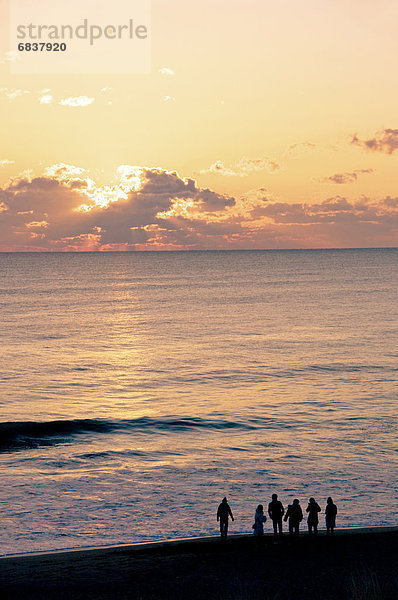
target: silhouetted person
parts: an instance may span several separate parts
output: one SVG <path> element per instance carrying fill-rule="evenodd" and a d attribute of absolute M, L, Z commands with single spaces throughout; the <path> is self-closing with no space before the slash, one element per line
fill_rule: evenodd
<path fill-rule="evenodd" d="M 292 504 L 288 506 L 284 519 L 286 522 L 289 518 L 289 535 L 299 535 L 299 527 L 300 523 L 303 519 L 303 515 L 301 507 L 298 499 L 294 499 Z"/>
<path fill-rule="evenodd" d="M 337 506 L 333 502 L 332 498 L 328 496 L 327 500 L 327 504 L 325 510 L 325 516 L 327 532 L 327 535 L 334 535 L 334 531 L 336 520 L 337 510 Z"/>
<path fill-rule="evenodd" d="M 319 521 L 318 514 L 321 510 L 320 506 L 316 502 L 314 498 L 310 498 L 306 511 L 308 514 L 308 530 L 309 534 L 318 534 L 318 523 Z"/>
<path fill-rule="evenodd" d="M 228 521 L 230 515 L 232 521 L 235 521 L 229 505 L 227 501 L 226 497 L 224 497 L 218 508 L 217 513 L 217 519 L 220 523 L 220 532 L 222 538 L 226 538 L 228 530 Z"/>
<path fill-rule="evenodd" d="M 278 529 L 279 531 L 279 535 L 282 535 L 282 518 L 284 514 L 284 508 L 281 502 L 276 498 L 278 498 L 277 494 L 272 494 L 272 500 L 268 506 L 268 513 L 273 523 L 274 536 L 278 536 Z"/>
<path fill-rule="evenodd" d="M 267 519 L 265 514 L 264 513 L 263 509 L 263 505 L 259 504 L 255 512 L 255 521 L 253 527 L 255 537 L 256 536 L 262 536 L 264 532 L 263 523 L 265 523 Z"/>

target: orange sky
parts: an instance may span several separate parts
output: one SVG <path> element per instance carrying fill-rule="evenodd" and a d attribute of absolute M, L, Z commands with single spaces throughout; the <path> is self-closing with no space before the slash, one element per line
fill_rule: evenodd
<path fill-rule="evenodd" d="M 10 73 L 15 56 L 8 40 L 7 2 L 1 0 L 0 53 L 0 250 L 50 251 L 55 250 L 365 247 L 397 246 L 398 206 L 397 177 L 398 133 L 397 127 L 398 83 L 396 74 L 398 5 L 395 1 L 345 0 L 283 0 L 277 3 L 266 0 L 204 0 L 200 3 L 176 0 L 152 2 L 151 26 L 152 62 L 149 75 L 17 75 Z"/>

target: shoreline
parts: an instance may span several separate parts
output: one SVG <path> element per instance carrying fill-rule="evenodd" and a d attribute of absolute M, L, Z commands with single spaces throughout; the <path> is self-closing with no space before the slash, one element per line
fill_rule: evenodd
<path fill-rule="evenodd" d="M 398 526 L 375 527 L 339 529 L 333 537 L 328 537 L 323 530 L 317 537 L 303 533 L 296 539 L 286 534 L 276 543 L 271 532 L 257 538 L 252 534 L 234 534 L 223 540 L 218 536 L 211 536 L 48 552 L 3 556 L 0 560 L 0 595 L 8 600 L 189 600 L 312 600 L 395 600 L 398 596 Z"/>
<path fill-rule="evenodd" d="M 75 553 L 116 551 L 135 550 L 140 551 L 144 550 L 159 549 L 167 547 L 175 547 L 181 544 L 193 543 L 197 544 L 221 541 L 220 535 L 214 535 L 183 538 L 178 538 L 166 539 L 142 542 L 136 542 L 95 546 L 87 546 L 28 552 L 0 555 L 0 561 L 5 559 L 14 558 L 45 557 L 55 555 Z M 335 537 L 347 535 L 361 534 L 366 535 L 380 533 L 391 533 L 398 532 L 398 526 L 369 526 L 365 527 L 357 527 L 335 528 Z M 253 533 L 241 534 L 237 534 L 229 533 L 227 540 L 250 539 L 255 537 Z M 308 537 L 308 531 L 303 529 L 300 533 L 299 539 Z M 320 538 L 326 535 L 326 528 L 318 528 Z M 273 532 L 265 532 L 263 538 L 273 538 Z M 282 538 L 288 539 L 289 535 L 286 530 Z"/>

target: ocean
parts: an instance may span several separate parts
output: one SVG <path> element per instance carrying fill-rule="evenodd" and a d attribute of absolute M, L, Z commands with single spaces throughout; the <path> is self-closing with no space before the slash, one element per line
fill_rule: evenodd
<path fill-rule="evenodd" d="M 250 533 L 257 504 L 267 504 L 275 492 L 286 507 L 297 496 L 304 509 L 312 495 L 324 509 L 329 494 L 338 506 L 338 527 L 397 525 L 398 470 L 397 411 L 398 249 L 367 249 L 359 250 L 326 250 L 118 253 L 0 253 L 1 356 L 0 421 L 0 555 L 217 534 L 216 509 L 225 494 L 235 515 L 230 533 Z"/>

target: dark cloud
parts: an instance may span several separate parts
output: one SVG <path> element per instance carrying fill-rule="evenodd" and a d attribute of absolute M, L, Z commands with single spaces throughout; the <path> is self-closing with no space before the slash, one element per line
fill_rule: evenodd
<path fill-rule="evenodd" d="M 366 140 L 359 139 L 357 133 L 352 136 L 351 143 L 362 147 L 368 150 L 376 152 L 380 152 L 388 154 L 393 154 L 398 148 L 398 129 L 387 128 L 377 132 L 373 138 Z"/>
<path fill-rule="evenodd" d="M 394 198 L 388 197 L 384 199 L 383 203 L 387 206 L 393 208 L 398 208 L 398 198 Z"/>
<path fill-rule="evenodd" d="M 226 207 L 231 207 L 235 205 L 235 199 L 231 197 L 218 194 L 208 189 L 203 190 L 199 191 L 194 195 L 195 200 L 199 203 L 198 207 L 200 210 L 212 212 L 221 210 Z"/>
<path fill-rule="evenodd" d="M 254 218 L 269 217 L 275 224 L 298 225 L 325 225 L 347 223 L 351 223 L 356 226 L 363 225 L 364 223 L 381 224 L 387 226 L 391 234 L 396 234 L 392 231 L 398 211 L 398 207 L 391 198 L 381 203 L 374 203 L 364 198 L 355 202 L 349 202 L 344 198 L 337 196 L 316 204 L 274 202 L 263 206 L 254 208 L 250 213 Z M 384 203 L 387 209 L 382 208 Z"/>
<path fill-rule="evenodd" d="M 358 175 L 363 174 L 369 174 L 375 171 L 372 169 L 358 169 L 351 172 L 340 173 L 332 175 L 328 177 L 323 178 L 321 181 L 329 183 L 341 184 L 345 184 L 354 182 L 358 180 Z"/>
<path fill-rule="evenodd" d="M 197 192 L 198 191 L 194 180 L 189 178 L 182 180 L 176 172 L 170 172 L 159 169 L 144 169 L 144 181 L 140 193 L 142 194 L 161 195 L 165 195 L 169 197 L 186 197 Z"/>
<path fill-rule="evenodd" d="M 43 219 L 45 215 L 55 215 L 58 219 L 61 214 L 68 213 L 82 204 L 82 199 L 81 195 L 73 191 L 73 186 L 64 183 L 53 178 L 45 177 L 38 177 L 31 180 L 25 178 L 12 181 L 10 185 L 4 190 L 0 190 L 0 199 L 3 193 L 5 201 L 14 212 L 32 211 L 36 219 Z"/>
<path fill-rule="evenodd" d="M 126 244 L 132 247 L 138 240 L 140 244 L 150 236 L 144 227 L 168 222 L 161 214 L 171 210 L 176 201 L 186 201 L 195 212 L 205 215 L 219 212 L 234 206 L 235 200 L 229 196 L 219 194 L 209 189 L 200 189 L 192 178 L 183 179 L 176 173 L 158 169 L 139 169 L 133 173 L 126 171 L 118 185 L 93 188 L 93 181 L 83 179 L 79 169 L 71 167 L 48 168 L 49 176 L 43 177 L 14 179 L 7 187 L 0 189 L 0 231 L 2 244 L 24 245 L 36 247 L 38 243 L 45 249 L 76 244 L 81 248 L 83 238 L 96 246 L 119 244 Z M 84 204 L 88 210 L 78 210 Z M 137 188 L 137 172 L 140 178 Z M 107 203 L 106 198 L 116 200 Z"/>

